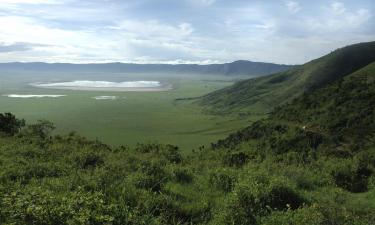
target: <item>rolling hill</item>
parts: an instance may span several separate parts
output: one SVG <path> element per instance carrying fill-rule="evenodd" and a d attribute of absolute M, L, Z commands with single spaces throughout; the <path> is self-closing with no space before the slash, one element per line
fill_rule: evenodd
<path fill-rule="evenodd" d="M 215 113 L 237 113 L 241 112 L 252 113 L 261 113 L 268 112 L 276 106 L 284 104 L 304 93 L 323 87 L 367 65 L 375 60 L 375 42 L 370 42 L 366 43 L 361 43 L 345 47 L 337 50 L 327 55 L 307 63 L 284 72 L 277 73 L 272 75 L 238 82 L 232 86 L 214 92 L 204 96 L 199 101 L 200 104 L 208 107 L 209 110 Z"/>
<path fill-rule="evenodd" d="M 227 139 L 219 141 L 219 146 L 232 147 L 253 139 L 261 139 L 261 137 L 272 139 L 271 137 L 277 126 L 283 127 L 296 128 L 302 132 L 307 132 L 318 135 L 322 141 L 323 136 L 328 141 L 335 146 L 342 146 L 345 142 L 346 150 L 351 150 L 356 149 L 374 138 L 375 128 L 375 60 L 374 62 L 349 75 L 342 78 L 337 81 L 322 88 L 314 90 L 309 93 L 304 94 L 292 100 L 291 102 L 274 109 L 268 118 L 255 123 L 248 127 L 229 136 Z M 259 132 L 264 132 L 260 136 Z M 281 145 L 275 145 L 276 148 Z M 277 133 L 281 133 L 276 129 Z M 292 144 L 288 146 L 292 148 Z"/>
<path fill-rule="evenodd" d="M 284 71 L 291 68 L 293 66 L 275 64 L 271 63 L 255 62 L 241 60 L 230 63 L 202 65 L 194 64 L 178 64 L 174 65 L 170 64 L 138 64 L 116 63 L 94 64 L 80 64 L 58 63 L 41 63 L 37 62 L 33 63 L 21 63 L 17 62 L 13 63 L 0 63 L 0 71 L 42 71 L 77 72 L 113 72 L 120 73 L 118 72 L 129 73 L 170 73 L 193 74 L 209 74 L 233 76 L 238 75 L 245 75 L 256 76 L 272 74 L 272 73 Z"/>

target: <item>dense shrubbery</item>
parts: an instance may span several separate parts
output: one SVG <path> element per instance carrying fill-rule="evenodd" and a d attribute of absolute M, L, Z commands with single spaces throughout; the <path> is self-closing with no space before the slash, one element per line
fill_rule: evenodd
<path fill-rule="evenodd" d="M 134 148 L 124 147 L 112 148 L 97 141 L 90 141 L 73 133 L 63 136 L 48 136 L 53 124 L 46 122 L 40 122 L 31 129 L 27 126 L 13 137 L 4 137 L 0 139 L 0 219 L 3 224 L 204 224 L 305 224 L 333 224 L 328 221 L 342 221 L 337 224 L 350 224 L 357 220 L 359 225 L 374 222 L 371 212 L 375 209 L 365 203 L 353 203 L 354 192 L 371 193 L 375 191 L 374 178 L 375 155 L 371 149 L 350 154 L 350 158 L 337 157 L 319 153 L 325 146 L 319 135 L 310 134 L 308 130 L 263 121 L 253 125 L 260 128 L 252 135 L 258 139 L 249 139 L 232 148 L 202 149 L 184 158 L 176 146 L 156 144 L 141 144 Z"/>

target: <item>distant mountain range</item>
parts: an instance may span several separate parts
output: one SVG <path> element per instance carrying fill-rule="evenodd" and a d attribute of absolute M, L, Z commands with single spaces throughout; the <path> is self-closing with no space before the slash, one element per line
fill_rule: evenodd
<path fill-rule="evenodd" d="M 262 113 L 271 111 L 274 107 L 282 105 L 303 94 L 307 94 L 317 89 L 322 88 L 362 68 L 375 61 L 375 42 L 369 42 L 365 43 L 361 43 L 341 48 L 327 55 L 300 66 L 297 66 L 287 71 L 257 78 L 240 81 L 233 85 L 219 90 L 202 97 L 199 101 L 201 104 L 206 106 L 212 111 L 216 113 Z"/>
<path fill-rule="evenodd" d="M 270 63 L 256 62 L 241 60 L 230 63 L 202 65 L 194 64 L 178 64 L 174 65 L 170 64 L 138 64 L 116 63 L 92 64 L 80 64 L 58 63 L 43 63 L 39 62 L 31 63 L 22 63 L 18 62 L 10 63 L 0 63 L 0 71 L 50 71 L 73 72 L 114 72 L 137 73 L 174 73 L 197 74 L 205 74 L 228 75 L 232 76 L 239 75 L 252 75 L 256 76 L 265 75 L 288 70 L 293 66 L 287 65 L 282 65 Z"/>

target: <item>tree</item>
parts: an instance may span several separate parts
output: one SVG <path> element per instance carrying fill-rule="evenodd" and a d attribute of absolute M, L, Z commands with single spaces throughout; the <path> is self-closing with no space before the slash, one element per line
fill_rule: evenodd
<path fill-rule="evenodd" d="M 47 120 L 37 120 L 39 121 L 35 124 L 30 125 L 26 128 L 28 128 L 28 132 L 35 136 L 39 137 L 43 139 L 44 139 L 50 136 L 51 132 L 55 129 L 55 127 L 53 123 Z"/>
<path fill-rule="evenodd" d="M 10 113 L 0 113 L 0 133 L 4 133 L 8 135 L 12 135 L 12 136 L 19 132 L 22 127 L 25 126 L 25 122 L 22 118 L 22 120 L 16 118 L 15 115 L 14 115 Z"/>

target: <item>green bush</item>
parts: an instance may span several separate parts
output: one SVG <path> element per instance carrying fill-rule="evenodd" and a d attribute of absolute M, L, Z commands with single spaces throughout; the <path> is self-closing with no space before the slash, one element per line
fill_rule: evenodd
<path fill-rule="evenodd" d="M 359 164 L 355 165 L 355 164 L 349 161 L 347 162 L 337 166 L 331 173 L 333 178 L 336 185 L 342 188 L 351 192 L 357 193 L 360 192 L 364 192 L 368 190 L 368 179 L 372 173 L 372 170 L 367 167 L 367 165 Z"/>
<path fill-rule="evenodd" d="M 82 169 L 86 169 L 93 168 L 103 165 L 105 161 L 104 162 L 104 158 L 101 153 L 93 151 L 86 151 L 76 156 L 75 160 L 78 167 Z"/>
<path fill-rule="evenodd" d="M 233 152 L 235 153 L 230 152 L 224 156 L 224 165 L 230 166 L 233 167 L 240 167 L 247 163 L 248 159 L 249 158 L 247 154 L 243 152 Z"/>
<path fill-rule="evenodd" d="M 267 215 L 273 211 L 282 210 L 295 210 L 302 206 L 306 201 L 302 196 L 297 193 L 291 185 L 277 178 L 270 178 L 263 176 L 266 174 L 257 174 L 240 181 L 229 198 L 228 204 L 226 206 L 224 216 L 222 216 L 222 222 L 225 224 L 257 224 L 257 218 Z"/>
<path fill-rule="evenodd" d="M 175 168 L 173 171 L 173 176 L 175 181 L 182 184 L 187 184 L 192 182 L 193 180 L 193 173 L 189 170 L 186 168 Z"/>
<path fill-rule="evenodd" d="M 8 135 L 14 135 L 19 132 L 22 127 L 25 126 L 25 120 L 17 119 L 14 114 L 8 113 L 0 113 L 0 133 L 4 133 Z"/>
<path fill-rule="evenodd" d="M 325 218 L 316 205 L 313 205 L 309 207 L 303 207 L 295 210 L 291 210 L 289 209 L 285 212 L 276 211 L 272 212 L 272 214 L 266 217 L 262 218 L 260 224 L 263 225 L 320 225 L 324 224 Z"/>
<path fill-rule="evenodd" d="M 149 190 L 156 192 L 157 192 L 161 191 L 165 183 L 170 180 L 170 176 L 165 171 L 162 165 L 161 165 L 156 162 L 149 162 L 145 161 L 147 162 L 142 162 L 141 165 L 140 170 L 136 173 L 135 173 L 133 178 L 135 183 L 136 187 Z"/>
<path fill-rule="evenodd" d="M 232 191 L 234 187 L 236 182 L 236 178 L 229 172 L 224 170 L 220 170 L 210 174 L 209 181 L 212 186 L 224 192 L 228 192 Z"/>
<path fill-rule="evenodd" d="M 62 197 L 46 190 L 38 189 L 34 189 L 29 191 L 15 191 L 5 195 L 1 200 L 2 212 L 3 216 L 8 224 L 52 224 L 104 224 L 111 224 L 115 218 L 111 214 L 115 206 L 105 203 L 103 194 L 99 192 L 93 193 L 87 193 L 80 189 Z"/>

